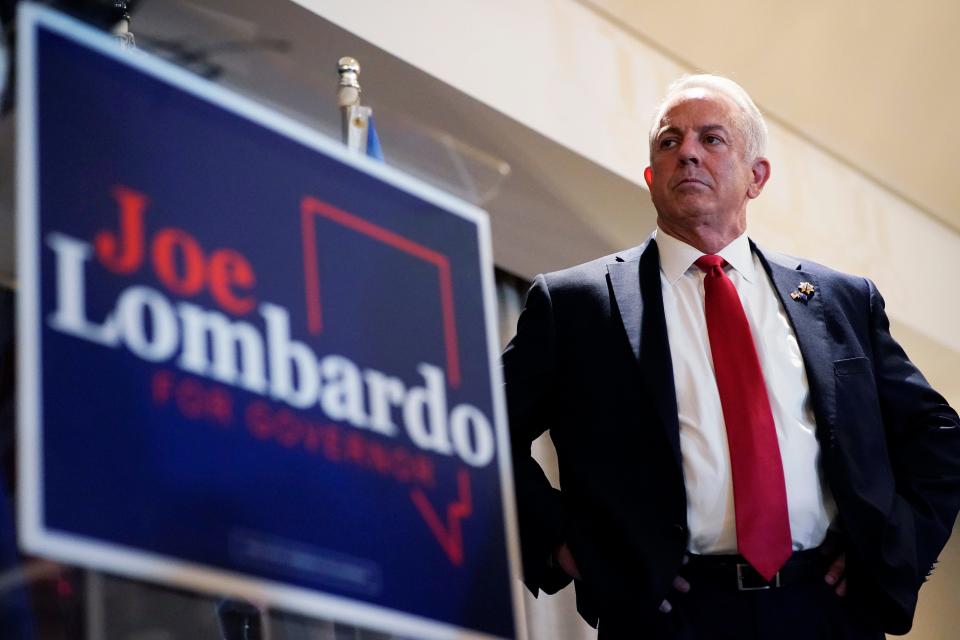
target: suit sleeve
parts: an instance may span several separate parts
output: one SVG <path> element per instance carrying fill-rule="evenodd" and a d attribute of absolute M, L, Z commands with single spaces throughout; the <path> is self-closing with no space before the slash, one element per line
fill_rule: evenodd
<path fill-rule="evenodd" d="M 535 596 L 540 588 L 551 594 L 570 582 L 570 577 L 560 569 L 549 565 L 548 560 L 556 547 L 564 541 L 564 513 L 560 492 L 552 487 L 540 466 L 531 455 L 532 442 L 554 424 L 557 411 L 557 341 L 551 300 L 545 277 L 538 275 L 528 293 L 518 324 L 517 333 L 505 349 L 502 360 L 510 427 L 512 453 L 523 564 L 524 581 Z"/>
<path fill-rule="evenodd" d="M 869 289 L 871 330 L 874 366 L 899 504 L 893 507 L 897 510 L 907 509 L 912 516 L 916 552 L 917 582 L 915 589 L 928 577 L 953 528 L 960 504 L 960 419 L 942 396 L 933 389 L 891 335 L 882 297 L 871 281 L 867 281 Z"/>

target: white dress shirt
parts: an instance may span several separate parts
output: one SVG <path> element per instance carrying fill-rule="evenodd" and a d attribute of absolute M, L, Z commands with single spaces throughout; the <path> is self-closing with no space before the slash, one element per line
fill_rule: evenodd
<path fill-rule="evenodd" d="M 716 384 L 704 310 L 704 273 L 693 264 L 704 253 L 658 229 L 653 235 L 659 248 L 663 301 L 676 390 L 689 531 L 689 551 L 700 554 L 737 553 L 734 504 L 729 453 L 723 415 Z M 806 373 L 795 334 L 770 280 L 758 258 L 752 253 L 745 233 L 717 253 L 728 262 L 726 273 L 736 288 L 748 320 L 770 400 L 783 466 L 793 547 L 796 551 L 821 545 L 837 508 L 823 478 L 819 461 L 820 451 Z"/>

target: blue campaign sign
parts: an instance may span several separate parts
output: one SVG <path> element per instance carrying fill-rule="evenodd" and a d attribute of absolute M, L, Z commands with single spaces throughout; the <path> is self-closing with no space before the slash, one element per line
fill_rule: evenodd
<path fill-rule="evenodd" d="M 19 186 L 21 543 L 26 551 L 104 570 L 221 593 L 412 636 L 435 638 L 516 638 L 518 565 L 506 429 L 497 362 L 489 225 L 484 213 L 373 161 L 357 157 L 301 125 L 144 53 L 121 49 L 115 40 L 49 10 L 29 5 L 21 11 L 19 36 Z"/>

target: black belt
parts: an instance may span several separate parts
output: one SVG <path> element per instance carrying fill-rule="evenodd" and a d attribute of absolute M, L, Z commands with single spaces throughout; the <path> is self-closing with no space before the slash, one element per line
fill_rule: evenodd
<path fill-rule="evenodd" d="M 822 580 L 827 570 L 827 559 L 820 547 L 812 549 L 795 552 L 773 578 L 768 582 L 740 555 L 702 555 L 690 554 L 688 564 L 682 568 L 681 575 L 689 581 L 693 589 L 710 588 L 739 591 L 751 591 L 778 588 L 800 583 L 809 583 L 815 580 Z"/>

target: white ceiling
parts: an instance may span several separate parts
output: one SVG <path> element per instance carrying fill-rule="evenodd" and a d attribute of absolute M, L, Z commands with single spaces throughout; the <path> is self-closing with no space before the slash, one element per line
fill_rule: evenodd
<path fill-rule="evenodd" d="M 764 113 L 852 166 L 921 209 L 960 231 L 960 125 L 960 85 L 957 68 L 960 61 L 960 3 L 955 0 L 920 0 L 908 3 L 891 0 L 810 0 L 801 3 L 744 1 L 687 0 L 681 5 L 653 0 L 578 0 L 693 70 L 715 72 L 733 77 L 747 87 Z"/>

